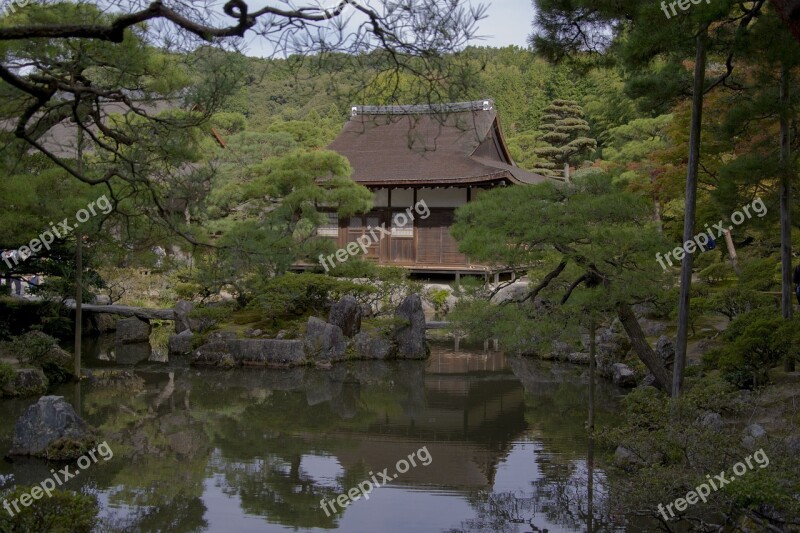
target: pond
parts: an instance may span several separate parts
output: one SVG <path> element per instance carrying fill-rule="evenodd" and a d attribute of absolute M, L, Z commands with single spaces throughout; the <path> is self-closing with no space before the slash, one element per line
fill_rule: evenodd
<path fill-rule="evenodd" d="M 102 429 L 114 456 L 93 464 L 64 486 L 96 495 L 101 505 L 102 531 L 339 531 L 351 532 L 587 531 L 589 464 L 593 464 L 593 531 L 626 531 L 621 518 L 608 513 L 603 460 L 609 450 L 596 450 L 591 459 L 585 430 L 588 396 L 585 368 L 505 356 L 490 345 L 457 349 L 451 344 L 436 343 L 428 361 L 355 362 L 336 365 L 330 370 L 303 368 L 287 370 L 248 368 L 226 371 L 189 368 L 181 358 L 160 363 L 146 360 L 135 365 L 122 365 L 99 344 L 90 344 L 83 364 L 99 376 L 105 368 L 128 369 L 132 374 L 124 381 L 99 379 L 57 389 L 90 424 Z M 0 463 L 0 475 L 13 474 L 13 484 L 39 484 L 56 465 L 39 460 L 14 458 Z M 10 449 L 14 421 L 32 400 L 0 401 L 0 450 Z M 612 422 L 623 392 L 601 380 L 597 390 L 598 425 Z M 361 486 L 366 496 L 350 501 L 346 493 Z M 366 480 L 383 485 L 370 490 Z"/>

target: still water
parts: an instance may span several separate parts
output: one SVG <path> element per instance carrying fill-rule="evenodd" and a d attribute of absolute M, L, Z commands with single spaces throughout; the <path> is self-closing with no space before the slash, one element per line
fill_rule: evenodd
<path fill-rule="evenodd" d="M 592 531 L 624 531 L 621 517 L 608 516 L 603 461 L 610 451 L 595 448 L 591 461 L 585 429 L 588 397 L 585 368 L 510 357 L 486 347 L 471 349 L 436 343 L 429 361 L 343 363 L 331 369 L 245 369 L 222 371 L 188 368 L 184 362 L 156 355 L 139 362 L 97 347 L 83 362 L 99 376 L 107 369 L 128 369 L 132 376 L 125 380 L 98 379 L 57 389 L 89 423 L 99 428 L 114 452 L 113 458 L 93 465 L 67 484 L 68 488 L 95 494 L 101 504 L 102 531 L 239 532 L 315 531 L 372 532 L 586 532 L 589 515 L 588 465 L 593 463 Z M 396 463 L 425 447 L 430 455 L 429 464 L 411 467 L 392 481 L 330 516 L 319 507 L 322 498 L 331 501 L 384 469 L 394 473 Z M 0 463 L 0 475 L 13 474 L 13 484 L 39 484 L 55 465 L 38 460 L 17 458 Z M 10 449 L 14 421 L 32 400 L 0 401 L 0 450 Z M 598 425 L 612 422 L 623 393 L 601 380 L 597 392 Z"/>

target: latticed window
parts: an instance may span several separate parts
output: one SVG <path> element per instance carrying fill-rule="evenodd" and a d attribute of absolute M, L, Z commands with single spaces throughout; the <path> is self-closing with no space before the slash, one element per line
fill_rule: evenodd
<path fill-rule="evenodd" d="M 392 222 L 391 233 L 393 238 L 413 238 L 414 234 L 414 227 L 413 218 L 409 216 L 407 212 L 403 211 L 399 211 L 392 214 Z"/>
<path fill-rule="evenodd" d="M 329 212 L 323 214 L 327 216 L 326 221 L 318 227 L 317 231 L 317 235 L 325 237 L 339 237 L 339 223 L 338 214 L 334 212 Z"/>

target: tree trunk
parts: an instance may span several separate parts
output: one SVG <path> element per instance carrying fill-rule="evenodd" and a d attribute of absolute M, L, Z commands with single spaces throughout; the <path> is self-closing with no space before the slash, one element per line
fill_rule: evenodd
<path fill-rule="evenodd" d="M 730 230 L 725 229 L 724 234 L 725 242 L 734 271 L 737 276 L 741 276 L 741 270 L 738 264 L 738 259 L 735 246 L 732 239 Z"/>
<path fill-rule="evenodd" d="M 664 391 L 670 391 L 671 380 L 669 373 L 662 365 L 659 357 L 651 347 L 647 341 L 639 323 L 634 314 L 630 306 L 626 304 L 619 304 L 617 309 L 619 318 L 631 342 L 632 347 L 639 358 L 655 376 L 657 386 Z"/>
<path fill-rule="evenodd" d="M 707 28 L 702 28 L 696 39 L 696 62 L 694 72 L 692 107 L 689 146 L 689 153 L 685 199 L 683 242 L 689 241 L 693 239 L 696 207 L 697 178 L 699 165 L 705 73 Z M 685 254 L 682 263 L 680 281 L 680 293 L 676 350 L 672 383 L 672 395 L 677 398 L 681 392 L 687 353 L 693 254 Z"/>
<path fill-rule="evenodd" d="M 782 275 L 781 300 L 782 315 L 785 320 L 791 320 L 793 315 L 792 255 L 791 226 L 791 197 L 790 147 L 789 102 L 790 74 L 788 67 L 783 66 L 781 73 L 780 98 L 781 102 L 780 117 L 780 142 L 781 148 L 780 157 L 781 169 L 780 194 L 781 259 Z M 795 369 L 794 354 L 790 353 L 785 356 L 784 365 L 785 371 L 792 373 Z"/>

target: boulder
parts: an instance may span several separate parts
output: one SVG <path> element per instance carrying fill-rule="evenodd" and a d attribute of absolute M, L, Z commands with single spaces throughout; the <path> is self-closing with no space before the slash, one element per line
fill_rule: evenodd
<path fill-rule="evenodd" d="M 362 317 L 362 312 L 359 304 L 355 298 L 351 296 L 346 296 L 332 306 L 329 313 L 328 322 L 333 325 L 338 326 L 347 337 L 352 337 L 360 332 Z"/>
<path fill-rule="evenodd" d="M 131 344 L 149 342 L 149 338 L 151 331 L 151 327 L 150 323 L 135 317 L 118 320 L 116 326 L 115 344 L 119 345 L 126 344 Z"/>
<path fill-rule="evenodd" d="M 426 321 L 422 306 L 420 295 L 414 294 L 405 298 L 395 312 L 395 317 L 401 321 L 401 325 L 396 328 L 393 335 L 397 348 L 397 354 L 399 358 L 412 359 L 422 359 L 427 358 L 430 352 L 426 339 Z"/>
<path fill-rule="evenodd" d="M 724 421 L 719 413 L 709 411 L 702 416 L 699 421 L 701 426 L 705 428 L 709 429 L 715 432 L 719 432 L 723 430 L 724 426 Z"/>
<path fill-rule="evenodd" d="M 302 363 L 305 358 L 302 341 L 294 340 L 252 339 L 226 339 L 205 344 L 193 352 L 191 364 L 196 365 L 207 365 L 228 368 L 240 365 L 294 365 Z"/>
<path fill-rule="evenodd" d="M 175 322 L 175 333 L 178 334 L 182 333 L 183 331 L 192 330 L 192 325 L 189 316 L 194 307 L 192 303 L 184 300 L 179 300 L 175 305 L 173 309 L 175 317 L 174 324 Z"/>
<path fill-rule="evenodd" d="M 632 388 L 636 386 L 635 372 L 623 363 L 614 363 L 612 366 L 613 371 L 612 378 L 614 384 L 619 387 L 626 388 Z"/>
<path fill-rule="evenodd" d="M 255 338 L 259 337 L 263 335 L 263 330 L 259 329 L 249 329 L 245 331 L 245 337 L 250 338 Z"/>
<path fill-rule="evenodd" d="M 314 360 L 333 361 L 343 359 L 346 353 L 347 345 L 342 329 L 338 326 L 326 322 L 316 317 L 311 317 L 308 322 L 305 338 L 305 350 L 308 357 Z"/>
<path fill-rule="evenodd" d="M 754 423 L 746 427 L 743 433 L 742 444 L 745 448 L 751 451 L 755 450 L 758 445 L 758 441 L 764 438 L 767 434 L 764 428 L 760 424 Z"/>
<path fill-rule="evenodd" d="M 92 301 L 93 306 L 94 305 L 112 305 L 112 302 L 110 296 L 106 295 L 95 295 Z"/>
<path fill-rule="evenodd" d="M 2 395 L 9 397 L 17 397 L 36 396 L 42 394 L 47 390 L 48 384 L 48 379 L 40 369 L 36 368 L 16 369 L 14 380 L 6 384 L 2 390 Z"/>
<path fill-rule="evenodd" d="M 117 326 L 117 318 L 113 315 L 105 313 L 96 313 L 92 312 L 88 313 L 89 317 L 90 328 L 92 332 L 101 333 L 106 333 L 115 331 Z"/>
<path fill-rule="evenodd" d="M 643 463 L 642 459 L 629 449 L 619 445 L 615 451 L 613 462 L 619 467 L 626 468 Z"/>
<path fill-rule="evenodd" d="M 645 387 L 650 386 L 654 388 L 658 388 L 657 382 L 655 376 L 651 373 L 647 373 L 639 385 L 641 387 Z"/>
<path fill-rule="evenodd" d="M 589 365 L 590 359 L 590 354 L 583 352 L 571 352 L 567 357 L 567 359 L 571 364 Z"/>
<path fill-rule="evenodd" d="M 395 354 L 396 348 L 389 339 L 381 335 L 375 336 L 363 332 L 356 335 L 353 339 L 352 344 L 353 350 L 357 358 L 371 360 L 382 360 L 392 358 Z"/>
<path fill-rule="evenodd" d="M 16 422 L 12 448 L 9 453 L 13 455 L 28 455 L 60 460 L 70 460 L 78 457 L 96 444 L 96 431 L 77 415 L 71 405 L 61 396 L 43 396 L 34 404 L 28 407 Z"/>
<path fill-rule="evenodd" d="M 673 365 L 675 356 L 675 348 L 672 340 L 667 335 L 663 335 L 657 340 L 655 350 L 665 369 L 671 369 Z"/>
<path fill-rule="evenodd" d="M 170 335 L 168 343 L 169 355 L 185 355 L 190 353 L 192 349 L 192 344 L 194 335 L 190 330 L 186 330 L 178 334 Z"/>

